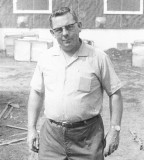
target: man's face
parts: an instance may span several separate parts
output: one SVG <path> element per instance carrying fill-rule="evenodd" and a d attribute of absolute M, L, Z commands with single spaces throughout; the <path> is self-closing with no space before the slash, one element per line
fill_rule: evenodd
<path fill-rule="evenodd" d="M 81 30 L 81 23 L 77 22 L 73 19 L 73 17 L 70 13 L 66 13 L 68 14 L 57 17 L 52 18 L 53 27 L 53 31 L 52 32 L 55 37 L 63 50 L 66 52 L 71 52 L 73 53 L 79 44 L 79 33 Z"/>

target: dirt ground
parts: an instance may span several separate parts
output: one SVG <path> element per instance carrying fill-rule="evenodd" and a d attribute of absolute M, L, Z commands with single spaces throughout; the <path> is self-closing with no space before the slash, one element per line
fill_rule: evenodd
<path fill-rule="evenodd" d="M 20 108 L 13 108 L 13 109 L 10 115 L 7 119 L 1 118 L 0 121 L 0 160 L 28 160 L 29 154 L 27 145 L 26 140 L 15 143 L 4 145 L 2 144 L 12 140 L 26 137 L 26 131 L 24 130 L 17 129 L 6 127 L 6 125 L 11 125 L 19 127 L 27 128 L 27 103 L 29 92 L 29 85 L 36 63 L 34 62 L 18 62 L 11 58 L 7 58 L 3 56 L 0 56 L 0 114 L 8 102 L 13 102 L 19 104 Z M 115 49 L 110 49 L 106 51 L 109 55 L 120 78 L 123 84 L 122 92 L 124 104 L 124 110 L 122 123 L 121 138 L 120 144 L 118 150 L 110 156 L 105 159 L 108 160 L 144 160 L 144 148 L 143 150 L 142 145 L 144 142 L 144 80 L 144 68 L 137 67 L 133 67 L 131 64 L 132 54 L 130 50 L 124 51 L 119 51 Z M 107 133 L 109 125 L 109 117 L 108 98 L 105 94 L 104 103 L 104 107 L 103 111 L 102 116 L 104 120 L 105 130 L 105 134 Z M 140 141 L 141 143 L 141 149 L 140 148 Z M 36 159 L 37 154 L 34 159 L 32 160 Z M 134 135 L 130 133 L 135 133 Z"/>

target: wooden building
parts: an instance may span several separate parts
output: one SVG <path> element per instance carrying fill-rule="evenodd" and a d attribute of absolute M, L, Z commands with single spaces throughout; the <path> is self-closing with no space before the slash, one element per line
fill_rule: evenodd
<path fill-rule="evenodd" d="M 131 44 L 135 40 L 139 39 L 143 39 L 144 27 L 143 0 L 0 0 L 0 32 L 1 36 L 0 41 L 0 48 L 4 48 L 4 40 L 3 40 L 6 35 L 19 33 L 29 32 L 33 32 L 37 34 L 41 37 L 41 32 L 44 37 L 46 31 L 48 34 L 49 24 L 48 19 L 51 12 L 62 6 L 67 6 L 75 10 L 79 17 L 79 18 L 83 25 L 82 37 L 86 39 L 91 39 L 95 41 L 98 46 L 106 45 L 105 48 L 114 47 L 114 43 L 126 43 Z M 107 45 L 111 41 L 112 43 L 111 45 Z"/>

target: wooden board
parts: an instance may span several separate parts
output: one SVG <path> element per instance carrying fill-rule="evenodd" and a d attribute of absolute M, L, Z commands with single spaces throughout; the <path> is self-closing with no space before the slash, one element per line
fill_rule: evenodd
<path fill-rule="evenodd" d="M 78 13 L 81 20 L 83 24 L 83 28 L 86 29 L 102 29 L 100 28 L 96 28 L 95 23 L 96 17 L 106 17 L 106 23 L 103 29 L 142 29 L 144 26 L 144 15 L 121 15 L 123 14 L 118 15 L 114 14 L 110 15 L 108 14 L 104 14 L 104 7 L 103 0 L 57 0 L 53 0 L 52 3 L 52 10 L 56 10 L 58 8 L 62 6 L 67 6 L 77 11 L 75 12 Z M 23 16 L 21 15 L 13 14 L 13 5 L 12 0 L 1 0 L 0 5 L 1 5 L 0 14 L 0 19 L 1 19 L 0 23 L 0 27 L 11 28 L 17 28 L 17 20 L 18 16 Z M 29 14 L 25 14 L 25 16 L 28 16 L 28 28 L 49 28 L 49 24 L 48 17 L 49 19 L 49 14 L 32 14 L 34 15 Z"/>

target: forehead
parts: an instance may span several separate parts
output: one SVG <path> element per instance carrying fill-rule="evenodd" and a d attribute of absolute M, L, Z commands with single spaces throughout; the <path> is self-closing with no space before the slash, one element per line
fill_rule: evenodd
<path fill-rule="evenodd" d="M 75 22 L 75 20 L 73 18 L 72 14 L 68 13 L 66 14 L 61 16 L 55 17 L 52 18 L 53 28 L 54 30 L 54 28 L 63 27 L 63 26 L 71 24 Z"/>

